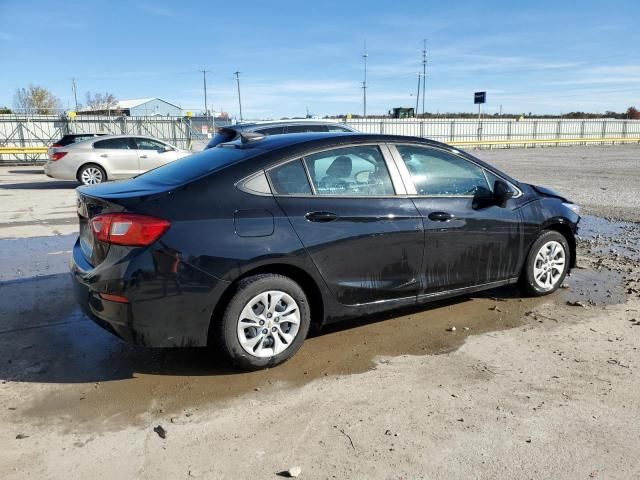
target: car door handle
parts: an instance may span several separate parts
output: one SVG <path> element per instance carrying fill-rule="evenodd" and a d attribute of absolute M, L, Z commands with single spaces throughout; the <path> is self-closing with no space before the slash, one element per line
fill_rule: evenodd
<path fill-rule="evenodd" d="M 306 214 L 305 217 L 308 221 L 315 222 L 330 222 L 338 219 L 338 215 L 334 213 L 330 212 L 322 211 L 317 212 L 311 212 Z"/>
<path fill-rule="evenodd" d="M 433 212 L 428 215 L 429 220 L 435 221 L 446 222 L 454 218 L 454 215 L 446 212 Z"/>
<path fill-rule="evenodd" d="M 140 158 L 148 158 L 148 156 L 146 155 L 141 155 Z"/>
<path fill-rule="evenodd" d="M 108 156 L 107 154 L 101 154 L 100 157 L 105 158 L 109 157 Z"/>

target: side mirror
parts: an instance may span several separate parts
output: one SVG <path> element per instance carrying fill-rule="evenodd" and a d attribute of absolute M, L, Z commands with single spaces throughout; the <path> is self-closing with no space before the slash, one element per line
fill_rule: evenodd
<path fill-rule="evenodd" d="M 168 145 L 165 145 L 163 149 L 164 152 L 167 152 L 175 150 L 170 146 Z"/>
<path fill-rule="evenodd" d="M 494 184 L 493 193 L 496 200 L 498 204 L 502 207 L 504 207 L 507 201 L 515 195 L 515 191 L 505 182 L 501 180 L 496 180 Z"/>

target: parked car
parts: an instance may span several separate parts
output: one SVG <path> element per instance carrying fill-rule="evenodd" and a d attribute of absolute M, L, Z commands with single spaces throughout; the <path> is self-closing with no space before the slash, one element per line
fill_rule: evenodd
<path fill-rule="evenodd" d="M 215 135 L 211 139 L 206 146 L 204 150 L 212 148 L 221 143 L 230 142 L 238 139 L 241 133 L 252 132 L 258 133 L 264 135 L 277 135 L 291 133 L 332 132 L 338 133 L 341 132 L 358 132 L 347 124 L 307 120 L 290 120 L 288 121 L 272 121 L 253 123 L 244 123 L 217 128 Z"/>
<path fill-rule="evenodd" d="M 110 135 L 98 137 L 94 139 L 72 144 L 62 147 L 53 147 L 48 150 L 49 160 L 44 166 L 45 174 L 49 177 L 66 180 L 77 180 L 85 185 L 94 185 L 110 180 L 130 178 L 190 154 L 190 152 L 178 148 L 163 141 L 151 137 L 139 136 Z"/>
<path fill-rule="evenodd" d="M 309 134 L 262 137 L 250 136 L 192 155 L 128 181 L 78 188 L 79 238 L 73 249 L 71 268 L 78 303 L 97 323 L 124 340 L 139 345 L 163 347 L 215 345 L 242 368 L 253 369 L 277 365 L 291 357 L 300 348 L 312 324 L 319 326 L 349 318 L 519 282 L 526 295 L 546 295 L 557 289 L 576 262 L 576 232 L 579 219 L 579 207 L 550 189 L 519 182 L 479 159 L 441 143 L 413 137 L 355 134 Z"/>
<path fill-rule="evenodd" d="M 81 133 L 79 134 L 66 134 L 59 140 L 53 143 L 50 147 L 51 148 L 63 147 L 71 144 L 80 142 L 100 136 L 103 136 L 107 134 L 95 133 Z"/>

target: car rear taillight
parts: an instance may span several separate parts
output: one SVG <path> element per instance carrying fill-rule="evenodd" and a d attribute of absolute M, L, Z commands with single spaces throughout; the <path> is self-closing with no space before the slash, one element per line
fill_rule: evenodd
<path fill-rule="evenodd" d="M 130 246 L 146 246 L 151 244 L 157 240 L 170 227 L 170 223 L 166 220 L 139 214 L 117 213 L 108 213 L 91 218 L 91 228 L 97 240 L 111 244 Z"/>
<path fill-rule="evenodd" d="M 56 143 L 53 144 L 49 147 L 52 148 L 58 148 L 63 146 L 63 145 Z"/>
<path fill-rule="evenodd" d="M 67 153 L 68 152 L 54 152 L 49 155 L 50 159 L 50 160 L 55 161 L 59 160 L 64 157 Z"/>
<path fill-rule="evenodd" d="M 102 299 L 117 303 L 129 303 L 129 301 L 127 297 L 120 295 L 101 293 L 99 295 Z"/>

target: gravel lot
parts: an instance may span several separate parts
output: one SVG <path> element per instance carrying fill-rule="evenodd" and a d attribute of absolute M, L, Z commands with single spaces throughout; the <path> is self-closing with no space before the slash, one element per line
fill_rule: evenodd
<path fill-rule="evenodd" d="M 574 201 L 581 204 L 589 214 L 640 222 L 640 200 L 638 196 L 640 189 L 640 145 L 620 145 L 616 146 L 594 146 L 556 147 L 517 149 L 479 150 L 470 152 L 489 162 L 522 181 L 549 186 L 565 194 Z"/>
<path fill-rule="evenodd" d="M 301 468 L 300 478 L 506 478 L 639 478 L 640 470 L 635 447 L 640 437 L 639 359 L 640 332 L 640 225 L 585 218 L 578 263 L 565 288 L 544 299 L 521 299 L 516 288 L 502 289 L 384 316 L 360 319 L 310 338 L 292 361 L 275 369 L 247 374 L 236 372 L 205 350 L 153 350 L 128 347 L 98 328 L 78 311 L 68 290 L 67 260 L 76 232 L 74 183 L 49 180 L 35 167 L 1 167 L 0 172 L 0 396 L 0 479 L 44 478 L 274 478 L 294 465 Z M 584 205 L 585 213 L 639 222 L 640 146 L 483 150 L 475 153 L 520 179 L 555 188 Z M 167 432 L 164 439 L 153 430 L 160 425 Z"/>

